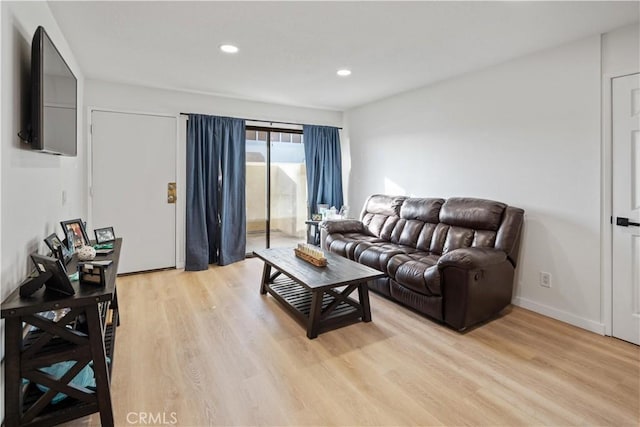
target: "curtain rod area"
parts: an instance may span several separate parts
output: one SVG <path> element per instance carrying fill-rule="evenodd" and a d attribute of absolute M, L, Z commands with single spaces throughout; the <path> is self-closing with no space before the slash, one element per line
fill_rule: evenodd
<path fill-rule="evenodd" d="M 294 125 L 301 126 L 305 125 L 303 123 L 299 123 L 289 122 L 278 121 L 262 120 L 259 119 L 241 118 L 246 121 L 265 123 L 276 124 Z M 180 115 L 185 115 L 187 116 L 193 114 L 202 114 L 200 113 L 188 113 L 180 112 Z M 337 129 L 341 130 L 344 128 L 340 127 L 336 127 Z"/>

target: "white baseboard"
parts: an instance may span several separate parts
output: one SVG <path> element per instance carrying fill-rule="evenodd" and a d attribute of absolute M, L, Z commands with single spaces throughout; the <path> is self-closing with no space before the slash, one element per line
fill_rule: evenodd
<path fill-rule="evenodd" d="M 518 297 L 513 297 L 512 304 L 564 322 L 587 330 L 601 335 L 605 335 L 605 325 L 602 323 L 583 318 L 562 310 L 535 302 L 529 299 Z"/>

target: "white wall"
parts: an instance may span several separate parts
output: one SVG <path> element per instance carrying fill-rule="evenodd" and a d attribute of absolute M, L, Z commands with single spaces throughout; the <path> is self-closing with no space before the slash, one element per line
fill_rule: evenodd
<path fill-rule="evenodd" d="M 43 240 L 48 234 L 61 231 L 58 221 L 85 216 L 86 201 L 84 147 L 81 136 L 82 122 L 81 117 L 84 81 L 82 73 L 77 64 L 72 53 L 50 11 L 46 2 L 3 2 L 1 4 L 1 88 L 2 117 L 1 122 L 1 212 L 0 295 L 3 300 L 26 276 L 32 268 L 29 257 L 32 252 L 46 253 Z M 23 128 L 28 118 L 31 41 L 34 33 L 39 24 L 44 27 L 78 79 L 78 157 L 66 158 L 31 151 L 16 135 Z M 2 321 L 0 338 L 2 345 L 0 356 L 4 357 L 4 321 Z M 66 191 L 66 204 L 62 200 L 62 191 Z M 3 404 L 0 420 L 5 412 Z"/>
<path fill-rule="evenodd" d="M 618 76 L 632 73 L 636 73 L 640 71 L 640 25 L 636 23 L 612 31 L 603 35 L 602 40 L 602 71 L 604 76 Z"/>
<path fill-rule="evenodd" d="M 216 115 L 252 119 L 268 120 L 334 126 L 342 126 L 342 113 L 335 111 L 287 106 L 193 93 L 151 88 L 93 80 L 87 80 L 85 90 L 85 105 L 89 107 L 96 107 L 135 111 L 161 113 L 167 114 L 194 113 Z"/>
<path fill-rule="evenodd" d="M 351 110 L 344 115 L 349 134 L 348 143 L 352 160 L 349 185 L 350 204 L 359 210 L 368 194 L 375 193 L 405 194 L 429 197 L 467 196 L 493 199 L 526 209 L 525 225 L 514 296 L 515 303 L 602 334 L 600 275 L 600 53 L 600 35 L 541 52 Z M 539 286 L 539 271 L 551 272 L 553 285 L 550 289 Z"/>

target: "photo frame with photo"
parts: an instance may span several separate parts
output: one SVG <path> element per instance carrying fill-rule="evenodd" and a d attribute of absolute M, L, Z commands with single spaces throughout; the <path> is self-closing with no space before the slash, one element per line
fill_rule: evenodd
<path fill-rule="evenodd" d="M 74 234 L 72 230 L 68 230 L 66 234 L 66 239 L 62 242 L 66 245 L 70 255 L 72 257 L 75 252 L 75 248 L 73 244 L 74 237 L 73 239 Z"/>
<path fill-rule="evenodd" d="M 95 229 L 94 232 L 96 240 L 96 244 L 112 243 L 116 240 L 114 229 L 113 227 L 106 227 L 104 228 Z"/>
<path fill-rule="evenodd" d="M 73 246 L 74 249 L 82 246 L 89 245 L 90 241 L 86 232 L 84 224 L 82 220 L 78 218 L 70 220 L 62 221 L 60 223 L 68 240 L 71 236 L 71 242 L 73 243 L 68 246 Z"/>
<path fill-rule="evenodd" d="M 72 285 L 63 264 L 59 259 L 36 254 L 31 254 L 31 258 L 39 274 L 50 273 L 51 277 L 46 281 L 45 285 L 47 289 L 67 295 L 75 295 L 75 290 Z"/>
<path fill-rule="evenodd" d="M 54 256 L 60 259 L 66 263 L 72 258 L 73 253 L 69 250 L 68 246 L 59 239 L 56 233 L 52 233 L 52 234 L 46 237 L 44 241 Z"/>

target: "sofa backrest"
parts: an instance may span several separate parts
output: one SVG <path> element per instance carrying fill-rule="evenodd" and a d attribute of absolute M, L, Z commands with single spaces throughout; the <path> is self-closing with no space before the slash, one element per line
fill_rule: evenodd
<path fill-rule="evenodd" d="M 406 197 L 402 196 L 392 196 L 376 194 L 369 197 L 365 203 L 361 215 L 361 220 L 367 233 L 374 236 L 389 240 L 391 239 L 391 231 L 399 218 L 400 209 Z"/>
<path fill-rule="evenodd" d="M 444 200 L 435 198 L 409 198 L 404 201 L 400 211 L 400 217 L 392 234 L 391 241 L 402 245 L 411 246 L 423 251 L 430 251 L 431 241 L 439 220 L 439 213 Z"/>
<path fill-rule="evenodd" d="M 437 235 L 439 241 L 433 241 L 432 252 L 443 254 L 455 249 L 466 247 L 495 247 L 496 235 L 501 223 L 502 216 L 506 205 L 502 203 L 483 199 L 465 198 L 450 198 L 445 203 L 440 213 L 440 222 L 439 227 L 443 231 Z"/>
<path fill-rule="evenodd" d="M 505 251 L 513 265 L 516 266 L 524 210 L 518 208 L 510 207 L 500 202 L 482 199 L 453 197 L 446 200 L 435 198 L 409 198 L 402 196 L 372 195 L 365 203 L 361 216 L 366 233 L 397 244 L 413 247 L 419 250 L 441 255 L 455 249 L 467 247 L 494 247 Z"/>

